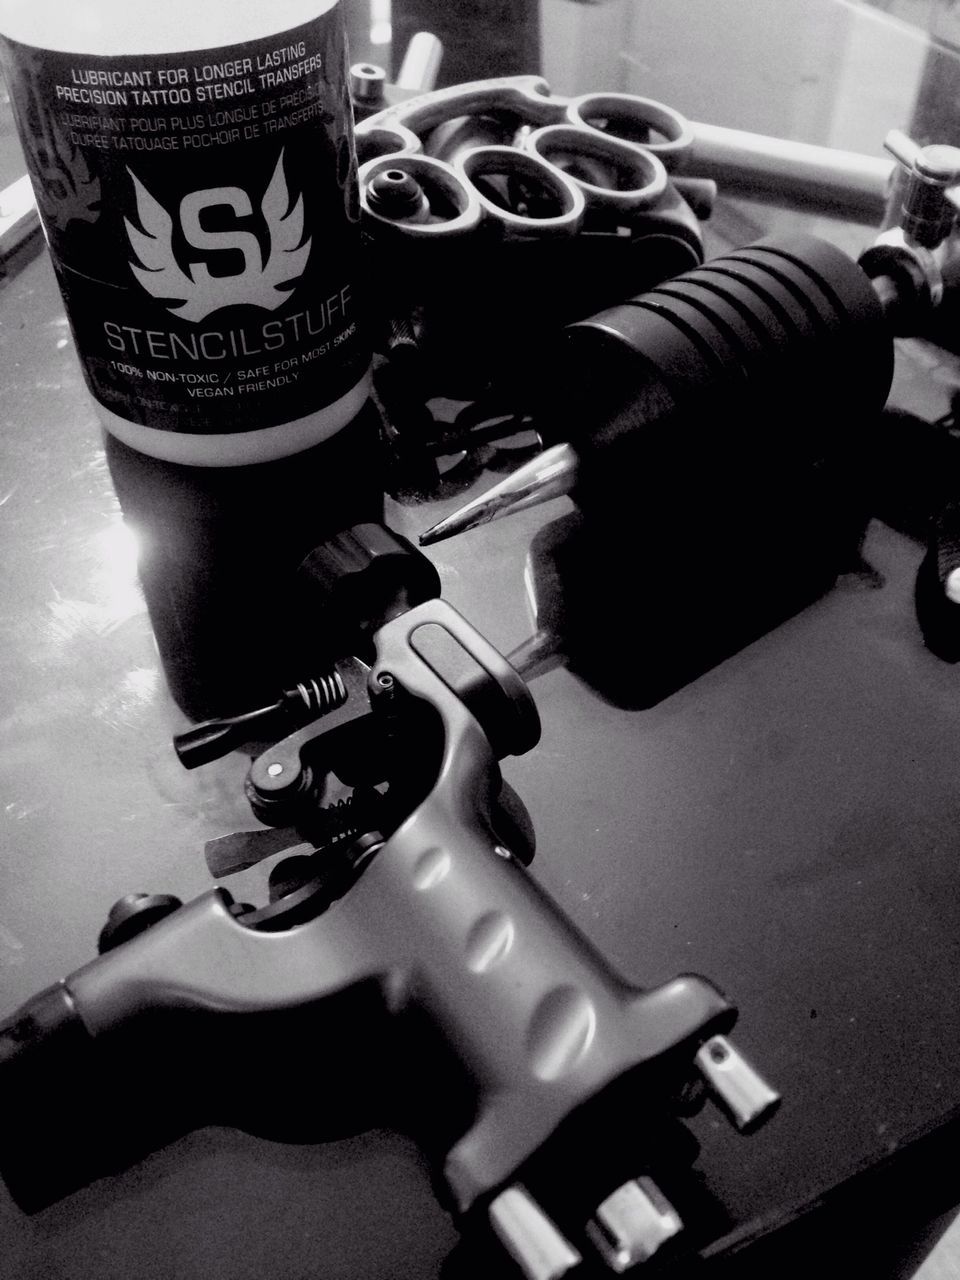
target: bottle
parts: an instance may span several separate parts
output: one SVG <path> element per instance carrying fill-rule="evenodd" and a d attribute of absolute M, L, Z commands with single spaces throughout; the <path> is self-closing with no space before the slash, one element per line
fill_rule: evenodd
<path fill-rule="evenodd" d="M 359 294 L 359 206 L 342 15 L 336 0 L 70 0 L 69 4 L 0 0 L 0 54 L 48 245 L 88 385 L 105 428 L 133 449 L 173 463 L 230 467 L 285 457 L 324 441 L 354 419 L 368 399 L 370 361 Z"/>

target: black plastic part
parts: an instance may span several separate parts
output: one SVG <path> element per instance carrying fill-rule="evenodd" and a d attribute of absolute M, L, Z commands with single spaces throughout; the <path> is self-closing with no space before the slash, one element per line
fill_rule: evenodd
<path fill-rule="evenodd" d="M 190 1010 L 152 1009 L 92 1038 L 77 1015 L 67 989 L 61 983 L 37 995 L 0 1026 L 0 1096 L 3 1100 L 3 1122 L 0 1131 L 0 1175 L 21 1210 L 35 1213 L 100 1178 L 116 1174 L 204 1124 L 229 1124 L 274 1140 L 315 1141 L 357 1131 L 379 1118 L 380 1100 L 390 1082 L 383 1079 L 382 1055 L 371 1050 L 372 1037 L 389 1032 L 379 989 L 371 983 L 365 996 L 352 991 L 324 1006 L 324 1029 L 342 1048 L 315 1065 L 305 1105 L 291 1105 L 289 1089 L 251 1088 L 250 1080 L 270 1081 L 278 1063 L 304 1060 L 316 1049 L 316 1008 L 216 1017 Z M 309 1104 L 318 1096 L 337 1096 L 334 1111 Z M 206 1086 L 196 1087 L 201 1067 Z"/>
<path fill-rule="evenodd" d="M 575 497 L 583 513 L 600 532 L 600 543 L 644 560 L 664 583 L 676 582 L 680 599 L 695 597 L 694 587 L 713 573 L 751 593 L 809 578 L 807 545 L 827 567 L 826 582 L 855 557 L 869 514 L 863 479 L 870 435 L 889 392 L 893 366 L 893 339 L 870 281 L 854 262 L 833 246 L 810 237 L 788 235 L 722 257 L 568 329 L 556 363 L 568 381 L 543 415 L 552 437 L 573 441 L 580 459 Z"/>
<path fill-rule="evenodd" d="M 637 464 L 649 457 L 650 444 L 666 432 L 694 441 L 717 434 L 725 443 L 732 434 L 761 425 L 773 437 L 797 421 L 798 411 L 810 413 L 806 431 L 815 456 L 824 419 L 842 423 L 853 414 L 863 419 L 883 408 L 892 377 L 892 339 L 879 302 L 864 272 L 832 245 L 805 235 L 768 240 L 713 261 L 566 330 L 557 368 L 569 371 L 543 416 L 552 438 L 573 440 L 580 451 L 584 484 L 606 484 L 623 463 L 623 437 L 630 437 Z M 632 411 L 638 397 L 644 401 L 642 418 Z"/>
<path fill-rule="evenodd" d="M 387 218 L 402 220 L 418 214 L 423 208 L 425 200 L 423 189 L 412 175 L 399 168 L 383 170 L 376 175 L 369 186 L 368 197 L 371 210 Z"/>
<path fill-rule="evenodd" d="M 864 271 L 835 247 L 808 236 L 774 238 L 711 261 L 568 329 L 553 356 L 555 393 L 547 396 L 537 421 L 548 442 L 570 440 L 578 455 L 576 525 L 542 531 L 531 551 L 533 572 L 560 594 L 558 643 L 576 674 L 620 705 L 649 706 L 812 601 L 858 563 L 862 538 L 874 509 L 877 429 L 892 377 L 893 340 L 880 303 Z M 643 615 L 619 661 L 611 661 L 610 604 L 627 593 Z"/>
<path fill-rule="evenodd" d="M 233 717 L 208 720 L 176 735 L 173 740 L 174 749 L 182 765 L 188 769 L 196 768 L 220 758 L 261 734 L 266 734 L 282 710 L 282 702 Z"/>
<path fill-rule="evenodd" d="M 129 894 L 118 900 L 111 909 L 107 921 L 98 938 L 98 950 L 100 954 L 110 951 L 149 928 L 183 905 L 181 900 L 173 895 L 153 894 Z"/>
<path fill-rule="evenodd" d="M 77 1013 L 71 996 L 63 983 L 57 983 L 35 995 L 0 1025 L 0 1073 L 7 1073 L 15 1063 L 38 1062 L 44 1053 L 55 1059 L 62 1055 L 65 1062 L 69 1062 L 73 1052 L 90 1039 L 82 1022 Z"/>
<path fill-rule="evenodd" d="M 311 591 L 327 627 L 338 629 L 347 644 L 356 638 L 371 636 L 387 622 L 426 600 L 439 597 L 441 589 L 439 576 L 432 562 L 406 539 L 378 523 L 365 523 L 348 528 L 311 551 L 300 566 L 300 575 Z"/>
<path fill-rule="evenodd" d="M 226 755 L 231 751 L 252 743 L 277 738 L 324 715 L 342 705 L 348 697 L 340 672 L 334 670 L 302 682 L 296 688 L 285 691 L 274 704 L 234 716 L 208 720 L 175 736 L 173 742 L 177 756 L 185 768 L 194 769 Z"/>
<path fill-rule="evenodd" d="M 947 579 L 960 568 L 960 501 L 947 502 L 932 523 L 927 552 L 917 574 L 915 589 L 915 603 L 918 621 L 926 644 L 930 651 L 951 664 L 960 661 L 960 604 L 947 594 Z"/>
<path fill-rule="evenodd" d="M 89 1065 L 95 1047 L 64 984 L 59 982 L 34 996 L 0 1025 L 0 1096 L 3 1100 L 3 1130 L 0 1142 L 0 1172 L 21 1208 L 33 1209 L 71 1188 L 75 1180 L 73 1167 L 78 1155 L 71 1140 L 73 1131 L 81 1130 L 83 1138 L 93 1138 L 85 1129 L 85 1103 L 74 1106 L 67 1100 L 77 1096 L 77 1087 Z"/>

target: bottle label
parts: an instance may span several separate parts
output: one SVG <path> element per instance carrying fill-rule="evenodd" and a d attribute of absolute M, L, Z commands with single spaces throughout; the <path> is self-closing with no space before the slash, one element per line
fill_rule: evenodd
<path fill-rule="evenodd" d="M 303 417 L 334 402 L 357 384 L 370 364 L 357 293 L 359 239 L 356 164 L 341 18 L 337 5 L 314 21 L 271 38 L 213 50 L 140 56 L 69 55 L 0 39 L 0 50 L 43 225 L 88 384 L 97 401 L 127 420 L 174 432 L 213 434 L 260 429 Z"/>

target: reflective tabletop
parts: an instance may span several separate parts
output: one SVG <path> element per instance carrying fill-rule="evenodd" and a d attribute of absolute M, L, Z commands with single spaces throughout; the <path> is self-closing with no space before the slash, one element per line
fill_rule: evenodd
<path fill-rule="evenodd" d="M 559 656 L 530 681 L 544 731 L 537 748 L 503 764 L 537 831 L 532 874 L 617 969 L 644 988 L 686 972 L 706 974 L 739 1008 L 738 1042 L 783 1094 L 781 1110 L 758 1134 L 742 1137 L 705 1110 L 690 1120 L 714 1228 L 708 1267 L 715 1275 L 792 1274 L 774 1242 L 799 1266 L 908 1276 L 937 1220 L 960 1204 L 952 1151 L 960 1103 L 960 905 L 956 873 L 960 724 L 956 668 L 925 647 L 914 608 L 914 587 L 941 476 L 930 441 L 960 382 L 958 357 L 934 342 L 898 341 L 893 393 L 864 462 L 871 517 L 861 556 L 839 566 L 835 582 L 688 677 L 647 693 L 654 633 L 670 636 L 649 588 L 658 546 L 614 545 L 585 598 L 563 588 L 563 551 L 579 522 L 567 495 L 428 548 L 447 598 L 504 654 L 516 650 L 540 627 L 557 628 Z M 336 444 L 250 474 L 193 473 L 143 459 L 99 433 L 47 254 L 35 241 L 7 263 L 0 291 L 0 524 L 6 571 L 0 577 L 0 1014 L 92 959 L 109 905 L 129 892 L 173 893 L 185 901 L 210 889 L 203 843 L 252 824 L 243 786 L 250 758 L 239 752 L 193 773 L 182 769 L 170 741 L 196 717 L 253 706 L 310 658 L 315 636 L 292 600 L 292 577 L 303 554 L 344 523 L 379 518 L 384 470 L 372 408 Z M 314 1120 L 331 1101 L 314 1089 L 311 1060 L 272 1059 L 259 1044 L 249 1088 L 279 1112 L 304 1114 L 303 1135 L 215 1126 L 193 1132 L 27 1216 L 0 1187 L 0 1276 L 3 1280 L 311 1276 L 397 1280 L 471 1274 L 474 1262 L 435 1193 L 430 1166 L 412 1139 L 384 1125 L 318 1140 Z M 694 0 L 434 4 L 397 2 L 393 16 L 393 61 L 416 29 L 434 30 L 445 44 L 440 83 L 538 71 L 557 93 L 632 92 L 665 101 L 695 120 L 882 157 L 885 131 L 901 127 L 922 142 L 957 140 L 953 109 L 960 72 L 946 5 L 931 37 L 926 4 L 865 7 L 836 0 L 699 4 Z M 381 502 L 385 523 L 411 539 L 532 455 L 522 434 L 450 463 L 431 493 L 395 486 Z M 809 230 L 856 256 L 877 234 L 872 226 L 730 192 L 721 194 L 704 232 L 708 258 L 777 230 Z M 160 1065 L 182 1088 L 217 1092 L 205 1062 L 169 1045 Z M 19 175 L 20 158 L 5 115 L 2 187 Z M 706 549 L 692 582 L 731 572 Z M 84 1108 L 67 1075 L 51 1105 Z M 566 644 L 558 594 L 575 619 L 579 648 Z M 132 1092 L 146 1112 L 159 1082 L 151 1073 Z M 238 878 L 237 896 L 264 892 L 253 871 Z M 547 326 L 536 299 L 507 299 Z M 709 612 L 698 621 L 706 635 L 724 620 Z M 362 56 L 388 58 L 389 46 L 372 42 Z"/>

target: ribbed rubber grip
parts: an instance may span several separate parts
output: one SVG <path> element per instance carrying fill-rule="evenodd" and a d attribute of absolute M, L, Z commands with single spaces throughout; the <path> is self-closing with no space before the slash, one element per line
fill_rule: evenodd
<path fill-rule="evenodd" d="M 894 338 L 866 273 L 836 247 L 808 236 L 788 235 L 725 254 L 564 330 L 542 380 L 545 390 L 538 425 L 549 442 L 569 441 L 579 458 L 574 496 L 581 515 L 580 532 L 561 546 L 566 641 L 574 668 L 616 700 L 647 706 L 819 597 L 844 570 L 855 568 L 873 504 L 870 462 L 878 420 L 892 380 Z"/>
<path fill-rule="evenodd" d="M 718 258 L 566 330 L 556 376 L 559 392 L 552 417 L 557 438 L 593 444 L 580 450 L 585 473 L 599 468 L 606 491 L 626 460 L 644 467 L 676 457 L 676 447 L 724 451 L 743 441 L 749 449 L 772 447 L 794 453 L 798 461 L 813 459 L 836 444 L 837 424 L 868 417 L 883 408 L 892 380 L 894 344 L 880 304 L 865 273 L 840 250 L 811 236 L 776 237 Z"/>

